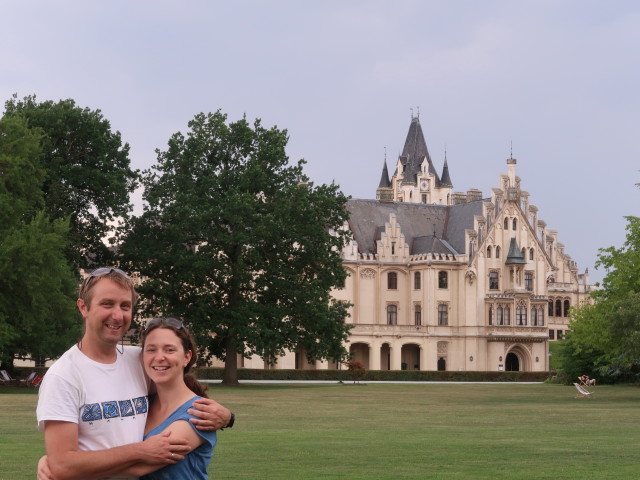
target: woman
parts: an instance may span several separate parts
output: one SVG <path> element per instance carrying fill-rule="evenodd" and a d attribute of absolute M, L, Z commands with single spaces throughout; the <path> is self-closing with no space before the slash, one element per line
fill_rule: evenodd
<path fill-rule="evenodd" d="M 142 353 L 143 365 L 147 374 L 156 386 L 157 394 L 151 398 L 144 438 L 164 432 L 170 431 L 171 435 L 188 440 L 191 451 L 182 461 L 143 476 L 140 480 L 183 479 L 208 479 L 207 468 L 212 456 L 217 439 L 215 431 L 200 431 L 188 420 L 193 417 L 186 412 L 197 398 L 206 397 L 206 388 L 201 385 L 189 371 L 196 360 L 196 346 L 191 336 L 182 323 L 174 318 L 154 318 L 147 324 L 142 341 Z"/>

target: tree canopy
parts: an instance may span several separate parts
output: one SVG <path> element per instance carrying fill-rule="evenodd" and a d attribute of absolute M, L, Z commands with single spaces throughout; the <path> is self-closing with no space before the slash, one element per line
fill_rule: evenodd
<path fill-rule="evenodd" d="M 342 228 L 348 217 L 345 207 L 346 199 L 335 184 L 314 186 L 303 173 L 304 160 L 290 166 L 285 150 L 288 139 L 286 130 L 264 128 L 258 119 L 251 126 L 246 119 L 228 123 L 226 114 L 218 112 L 197 115 L 189 122 L 186 136 L 179 132 L 171 137 L 166 151 L 157 151 L 157 164 L 143 175 L 145 210 L 141 217 L 132 219 L 123 251 L 132 270 L 139 271 L 145 281 L 140 288 L 144 315 L 171 315 L 181 317 L 192 329 L 205 353 L 225 360 L 224 383 L 237 383 L 237 354 L 256 354 L 272 363 L 287 350 L 304 350 L 310 359 L 344 359 L 349 327 L 345 322 L 347 305 L 332 300 L 331 289 L 342 284 L 346 275 L 341 262 L 340 252 L 346 237 Z"/>
<path fill-rule="evenodd" d="M 596 266 L 604 268 L 607 272 L 601 287 L 592 294 L 594 304 L 582 306 L 572 310 L 571 332 L 564 351 L 564 367 L 571 379 L 582 372 L 609 380 L 632 379 L 640 376 L 640 217 L 626 217 L 628 222 L 626 241 L 621 248 L 610 247 L 600 250 Z"/>
<path fill-rule="evenodd" d="M 138 173 L 130 168 L 128 143 L 123 145 L 119 131 L 112 132 L 109 121 L 103 117 L 101 111 L 78 107 L 73 99 L 38 102 L 35 96 L 29 96 L 19 101 L 15 95 L 5 105 L 5 117 L 21 117 L 26 119 L 30 128 L 38 128 L 42 134 L 40 163 L 44 173 L 42 188 L 46 213 L 52 219 L 69 219 L 71 229 L 67 257 L 77 267 L 86 267 L 92 262 L 107 264 L 112 262 L 114 256 L 102 240 L 112 235 L 109 223 L 127 216 L 131 210 L 129 196 L 137 186 Z"/>
<path fill-rule="evenodd" d="M 74 302 L 77 280 L 62 253 L 68 242 L 69 224 L 67 219 L 50 220 L 43 209 L 44 201 L 41 186 L 46 174 L 39 161 L 41 134 L 27 127 L 26 120 L 17 118 L 0 118 L 0 293 L 0 359 L 4 368 L 10 368 L 14 358 L 28 355 L 37 360 L 58 357 L 78 336 L 80 323 L 75 312 Z"/>

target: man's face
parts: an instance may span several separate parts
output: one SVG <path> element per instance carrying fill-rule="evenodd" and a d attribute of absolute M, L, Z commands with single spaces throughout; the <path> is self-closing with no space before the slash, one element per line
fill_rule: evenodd
<path fill-rule="evenodd" d="M 132 292 L 107 278 L 100 278 L 93 287 L 89 306 L 80 298 L 77 303 L 81 313 L 85 320 L 86 328 L 84 339 L 104 345 L 105 344 L 116 345 L 130 328 L 132 316 Z"/>

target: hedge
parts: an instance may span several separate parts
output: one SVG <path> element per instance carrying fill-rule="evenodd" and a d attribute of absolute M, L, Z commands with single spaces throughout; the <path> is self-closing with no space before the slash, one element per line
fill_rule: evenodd
<path fill-rule="evenodd" d="M 543 382 L 549 378 L 549 372 L 517 372 L 475 371 L 445 371 L 367 370 L 363 375 L 359 377 L 359 381 L 469 381 L 492 382 Z M 311 370 L 277 369 L 270 370 L 238 368 L 238 380 L 298 380 L 351 381 L 352 379 L 347 370 Z M 202 380 L 221 380 L 223 376 L 223 368 L 202 367 L 196 370 L 197 377 Z"/>

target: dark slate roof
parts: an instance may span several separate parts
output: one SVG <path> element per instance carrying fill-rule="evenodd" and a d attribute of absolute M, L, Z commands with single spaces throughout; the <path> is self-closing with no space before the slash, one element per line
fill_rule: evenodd
<path fill-rule="evenodd" d="M 446 230 L 444 236 L 458 252 L 462 253 L 467 251 L 467 246 L 465 243 L 465 230 L 469 229 L 474 230 L 474 217 L 477 215 L 482 215 L 482 206 L 483 200 L 476 201 L 449 206 L 449 216 Z"/>
<path fill-rule="evenodd" d="M 418 117 L 413 117 L 409 129 L 400 160 L 404 167 L 404 176 L 403 183 L 416 183 L 416 175 L 421 172 L 421 163 L 426 156 L 428 163 L 428 171 L 434 175 L 436 179 L 436 186 L 440 186 L 440 178 L 435 170 L 429 154 L 423 132 Z"/>
<path fill-rule="evenodd" d="M 444 240 L 433 235 L 428 236 L 421 236 L 414 239 L 410 250 L 412 254 L 425 254 L 429 253 L 442 254 L 451 254 L 456 255 L 458 252 Z"/>
<path fill-rule="evenodd" d="M 482 201 L 450 206 L 413 203 L 389 203 L 370 200 L 350 199 L 345 206 L 350 213 L 349 226 L 358 245 L 359 253 L 376 253 L 376 243 L 384 229 L 385 224 L 389 222 L 391 214 L 395 214 L 406 242 L 410 247 L 411 254 L 428 253 L 446 254 L 448 253 L 456 255 L 465 252 L 465 229 L 473 229 L 474 215 L 482 215 Z"/>
<path fill-rule="evenodd" d="M 443 171 L 441 179 L 441 185 L 444 186 L 450 186 L 452 187 L 453 185 L 451 181 L 446 157 L 445 156 Z"/>
<path fill-rule="evenodd" d="M 508 265 L 511 264 L 525 264 L 527 263 L 522 252 L 519 248 L 517 242 L 515 238 L 511 238 L 509 250 L 507 257 L 504 263 Z"/>
<path fill-rule="evenodd" d="M 386 188 L 391 187 L 391 183 L 389 179 L 389 176 L 387 167 L 386 158 L 384 162 L 380 183 L 378 187 L 379 188 Z"/>

